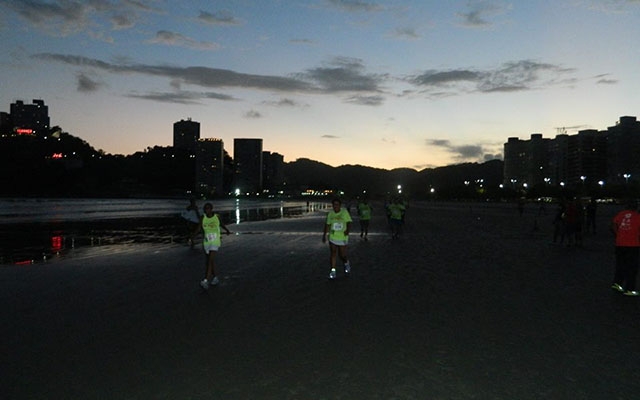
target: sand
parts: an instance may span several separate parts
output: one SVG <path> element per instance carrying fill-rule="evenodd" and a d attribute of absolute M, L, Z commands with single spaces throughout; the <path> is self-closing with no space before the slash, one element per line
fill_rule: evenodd
<path fill-rule="evenodd" d="M 462 204 L 418 202 L 410 205 L 402 238 L 391 240 L 379 203 L 375 205 L 369 241 L 360 241 L 356 219 L 350 245 L 351 277 L 328 281 L 328 248 L 320 241 L 324 213 L 316 212 L 303 217 L 229 225 L 234 234 L 225 237 L 217 261 L 222 284 L 205 292 L 197 285 L 204 273 L 204 255 L 183 245 L 107 246 L 75 252 L 64 258 L 28 266 L 7 266 L 0 269 L 1 360 L 0 391 L 2 399 L 587 399 L 631 399 L 640 396 L 640 374 L 637 361 L 640 350 L 640 298 L 623 297 L 609 288 L 613 272 L 613 243 L 606 226 L 615 209 L 599 209 L 599 233 L 586 235 L 582 249 L 551 244 L 553 209 L 540 217 L 532 206 L 520 218 L 513 204 Z"/>

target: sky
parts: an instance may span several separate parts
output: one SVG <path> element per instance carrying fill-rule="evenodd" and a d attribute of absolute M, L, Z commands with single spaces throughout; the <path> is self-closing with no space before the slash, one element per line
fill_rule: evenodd
<path fill-rule="evenodd" d="M 263 150 L 282 154 L 287 163 L 304 157 L 335 166 L 356 164 L 385 169 L 402 168 L 422 169 L 467 162 L 481 162 L 502 157 L 503 146 L 510 136 L 528 140 L 533 132 L 551 138 L 560 133 L 574 134 L 583 129 L 603 130 L 616 124 L 620 116 L 640 116 L 640 23 L 640 0 L 449 1 L 437 0 L 215 0 L 199 1 L 141 0 L 0 0 L 0 41 L 4 53 L 0 61 L 0 111 L 9 112 L 11 102 L 41 99 L 49 106 L 50 123 L 108 153 L 128 155 L 155 146 L 172 146 L 173 123 L 188 118 L 201 123 L 202 138 L 219 138 L 233 157 L 233 138 L 263 138 Z"/>

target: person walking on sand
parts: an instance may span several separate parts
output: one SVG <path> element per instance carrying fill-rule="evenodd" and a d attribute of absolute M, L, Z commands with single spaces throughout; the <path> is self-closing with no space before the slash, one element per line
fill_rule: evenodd
<path fill-rule="evenodd" d="M 332 210 L 328 213 L 324 227 L 322 242 L 326 243 L 328 234 L 330 253 L 330 264 L 331 268 L 329 278 L 332 280 L 337 278 L 336 265 L 337 257 L 339 256 L 344 266 L 345 275 L 349 275 L 351 271 L 351 266 L 347 254 L 347 246 L 352 220 L 350 215 L 347 210 L 341 208 L 341 200 L 337 198 L 332 200 Z"/>
<path fill-rule="evenodd" d="M 358 205 L 358 212 L 360 227 L 360 237 L 367 241 L 368 239 L 368 234 L 370 219 L 371 221 L 372 208 L 369 204 L 367 198 L 363 198 L 363 199 Z"/>
<path fill-rule="evenodd" d="M 186 208 L 181 215 L 185 221 L 187 226 L 188 240 L 189 244 L 192 250 L 194 247 L 195 238 L 200 228 L 201 220 L 201 216 L 198 210 L 195 198 L 191 198 L 189 204 Z"/>
<path fill-rule="evenodd" d="M 200 283 L 201 287 L 206 290 L 212 285 L 217 285 L 219 282 L 215 269 L 215 256 L 221 245 L 221 229 L 225 230 L 228 235 L 232 232 L 221 222 L 219 216 L 214 213 L 212 204 L 207 202 L 204 206 L 204 215 L 201 224 L 204 236 L 203 243 L 203 247 L 206 257 L 205 265 L 206 265 L 205 277 Z"/>
<path fill-rule="evenodd" d="M 637 203 L 634 199 L 633 201 L 628 201 L 623 210 L 616 214 L 611 223 L 611 229 L 615 235 L 615 270 L 614 281 L 611 288 L 628 296 L 638 296 L 639 292 L 636 289 L 636 279 L 639 266 L 640 244 L 640 214 L 637 210 Z"/>

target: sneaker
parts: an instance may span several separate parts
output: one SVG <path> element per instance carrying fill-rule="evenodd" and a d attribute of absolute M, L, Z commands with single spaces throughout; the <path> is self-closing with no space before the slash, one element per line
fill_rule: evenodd
<path fill-rule="evenodd" d="M 208 283 L 207 279 L 203 279 L 200 283 L 200 285 L 203 289 L 207 290 L 209 287 L 209 281 Z"/>
<path fill-rule="evenodd" d="M 345 274 L 350 274 L 351 270 L 351 267 L 349 262 L 348 262 L 344 264 L 344 270 Z"/>
<path fill-rule="evenodd" d="M 636 291 L 626 290 L 623 294 L 627 296 L 636 296 L 640 295 L 640 292 Z"/>
<path fill-rule="evenodd" d="M 210 281 L 210 285 L 214 285 L 214 286 L 219 284 L 220 282 L 217 276 L 216 277 L 212 277 L 214 278 Z"/>
<path fill-rule="evenodd" d="M 332 268 L 329 275 L 329 279 L 334 280 L 332 279 L 336 279 L 336 270 Z"/>
<path fill-rule="evenodd" d="M 617 283 L 613 283 L 611 287 L 612 289 L 617 291 L 620 292 L 624 292 L 624 290 L 622 286 Z"/>

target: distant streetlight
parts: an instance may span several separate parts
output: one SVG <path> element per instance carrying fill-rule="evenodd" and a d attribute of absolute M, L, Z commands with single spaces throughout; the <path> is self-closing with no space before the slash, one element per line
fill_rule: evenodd
<path fill-rule="evenodd" d="M 601 180 L 599 182 L 598 180 L 598 185 L 602 188 L 604 186 L 604 182 L 605 181 Z"/>
<path fill-rule="evenodd" d="M 397 189 L 399 195 L 400 194 L 402 193 L 402 185 L 397 185 Z"/>
<path fill-rule="evenodd" d="M 623 174 L 623 176 L 625 179 L 626 184 L 628 184 L 628 181 L 631 176 L 632 175 L 628 173 L 624 173 L 626 174 Z"/>

